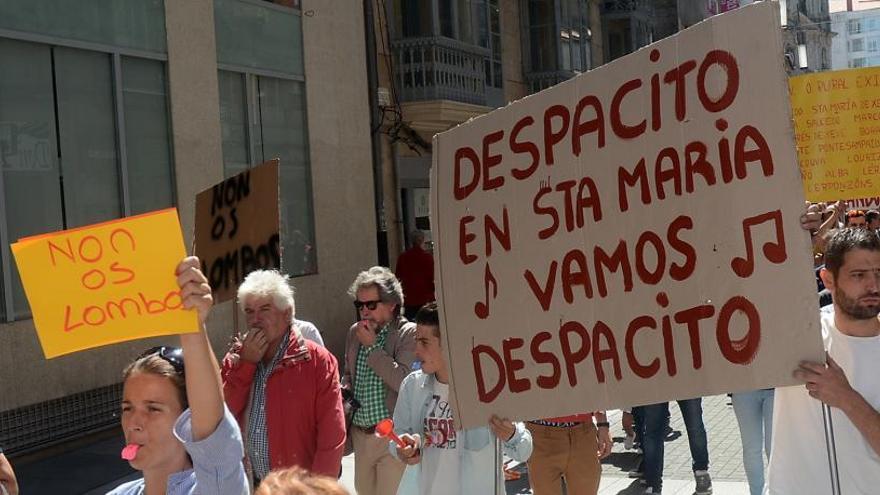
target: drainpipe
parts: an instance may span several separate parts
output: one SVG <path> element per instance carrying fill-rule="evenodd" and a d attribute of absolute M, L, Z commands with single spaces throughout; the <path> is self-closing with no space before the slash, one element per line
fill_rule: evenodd
<path fill-rule="evenodd" d="M 383 169 L 381 158 L 381 146 L 379 134 L 380 119 L 378 103 L 378 80 L 377 69 L 376 38 L 372 0 L 364 0 L 363 4 L 365 24 L 365 34 L 368 83 L 368 97 L 370 112 L 370 120 L 374 195 L 376 222 L 377 230 L 376 235 L 378 259 L 378 264 L 382 266 L 388 266 L 389 262 L 387 225 L 386 224 L 384 202 Z"/>

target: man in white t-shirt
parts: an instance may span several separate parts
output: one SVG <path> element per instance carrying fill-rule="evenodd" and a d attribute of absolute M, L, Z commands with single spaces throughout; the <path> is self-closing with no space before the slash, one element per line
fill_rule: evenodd
<path fill-rule="evenodd" d="M 501 440 L 501 447 L 505 454 L 518 461 L 526 461 L 532 452 L 532 437 L 523 424 L 492 416 L 488 426 L 462 430 L 456 428 L 454 415 L 449 402 L 449 373 L 441 346 L 439 321 L 436 304 L 430 302 L 416 313 L 416 354 L 421 363 L 421 369 L 410 374 L 403 381 L 393 415 L 395 430 L 406 445 L 402 449 L 393 442 L 389 442 L 389 451 L 408 466 L 397 491 L 398 495 L 458 495 L 462 494 L 499 495 L 506 493 L 502 476 L 500 452 L 496 451 L 496 438 Z"/>
<path fill-rule="evenodd" d="M 823 338 L 828 357 L 827 364 L 803 363 L 793 374 L 807 386 L 778 388 L 775 396 L 772 451 L 765 494 L 774 495 L 832 495 L 832 472 L 837 471 L 841 495 L 875 495 L 880 488 L 880 348 L 880 239 L 875 231 L 847 228 L 836 233 L 829 242 L 825 254 L 825 268 L 819 273 L 825 285 L 832 293 L 834 311 L 824 311 L 821 316 Z M 826 440 L 826 423 L 831 423 L 833 442 Z M 830 407 L 830 419 L 823 411 L 823 403 Z"/>

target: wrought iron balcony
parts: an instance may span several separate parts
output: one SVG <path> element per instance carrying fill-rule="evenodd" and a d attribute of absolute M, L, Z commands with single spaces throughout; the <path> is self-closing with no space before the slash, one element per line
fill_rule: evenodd
<path fill-rule="evenodd" d="M 603 13 L 611 14 L 626 13 L 645 10 L 645 11 L 649 9 L 645 0 L 605 0 L 603 3 Z"/>
<path fill-rule="evenodd" d="M 560 83 L 575 76 L 578 72 L 567 70 L 560 70 L 558 71 L 534 72 L 529 72 L 525 74 L 526 79 L 529 84 L 530 90 L 533 93 L 537 92 Z"/>
<path fill-rule="evenodd" d="M 402 101 L 448 100 L 480 105 L 486 105 L 486 84 L 485 65 L 490 55 L 489 49 L 463 43 L 446 37 L 404 38 L 392 43 L 394 58 L 394 75 Z"/>

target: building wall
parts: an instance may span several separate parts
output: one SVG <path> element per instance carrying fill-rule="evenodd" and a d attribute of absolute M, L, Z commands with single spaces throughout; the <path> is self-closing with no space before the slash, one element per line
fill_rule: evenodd
<path fill-rule="evenodd" d="M 317 274 L 295 278 L 298 317 L 313 321 L 322 332 L 327 346 L 339 356 L 342 351 L 346 330 L 355 317 L 346 289 L 359 271 L 376 263 L 376 248 L 369 129 L 363 11 L 344 2 L 302 1 L 307 116 L 318 265 Z M 214 44 L 213 0 L 165 0 L 168 53 L 169 95 L 173 133 L 176 194 L 186 240 L 190 246 L 195 193 L 222 179 L 224 173 L 219 119 L 216 52 Z M 0 325 L 0 412 L 116 383 L 125 364 L 147 347 L 176 340 L 168 337 L 124 343 L 45 360 L 31 319 Z M 223 353 L 234 330 L 233 303 L 228 302 L 216 307 L 207 323 L 215 351 Z M 243 328 L 243 315 L 236 322 Z"/>
<path fill-rule="evenodd" d="M 507 103 L 523 98 L 529 94 L 528 85 L 524 77 L 523 68 L 521 17 L 519 9 L 520 3 L 516 0 L 504 0 L 500 2 L 501 12 L 502 46 L 502 71 L 504 79 L 504 89 L 505 99 Z"/>
<path fill-rule="evenodd" d="M 875 66 L 880 65 L 880 7 L 868 10 L 848 11 L 832 13 L 831 16 L 833 32 L 837 33 L 831 43 L 832 69 L 842 69 Z M 857 24 L 859 29 L 851 29 L 852 24 Z"/>

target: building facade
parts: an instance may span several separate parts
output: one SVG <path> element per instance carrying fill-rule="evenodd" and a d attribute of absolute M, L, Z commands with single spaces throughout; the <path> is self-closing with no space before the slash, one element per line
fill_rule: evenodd
<path fill-rule="evenodd" d="M 603 64 L 605 52 L 599 1 L 588 0 L 373 0 L 374 44 L 376 51 L 376 103 L 375 126 L 381 182 L 376 189 L 383 191 L 376 200 L 380 210 L 377 224 L 387 232 L 387 262 L 393 267 L 397 256 L 406 246 L 409 233 L 416 228 L 430 232 L 428 202 L 432 135 Z"/>
<path fill-rule="evenodd" d="M 75 227 L 172 206 L 178 207 L 186 244 L 191 246 L 195 193 L 264 159 L 280 157 L 283 270 L 292 275 L 297 289 L 297 316 L 317 323 L 330 350 L 341 353 L 346 329 L 355 316 L 345 291 L 357 272 L 376 263 L 375 217 L 361 205 L 373 203 L 372 171 L 363 11 L 341 3 L 312 0 L 105 0 L 85 2 L 57 2 L 50 0 L 8 0 L 0 3 L 0 144 L 0 445 L 15 455 L 118 423 L 121 368 L 142 350 L 158 343 L 176 342 L 174 337 L 114 345 L 48 360 L 43 357 L 9 245 L 21 237 Z M 232 302 L 217 306 L 208 325 L 216 351 L 223 351 L 243 318 L 235 318 Z"/>
<path fill-rule="evenodd" d="M 874 66 L 880 65 L 880 8 L 834 12 L 830 13 L 832 30 L 837 33 L 832 42 L 831 66 L 833 70 Z"/>

